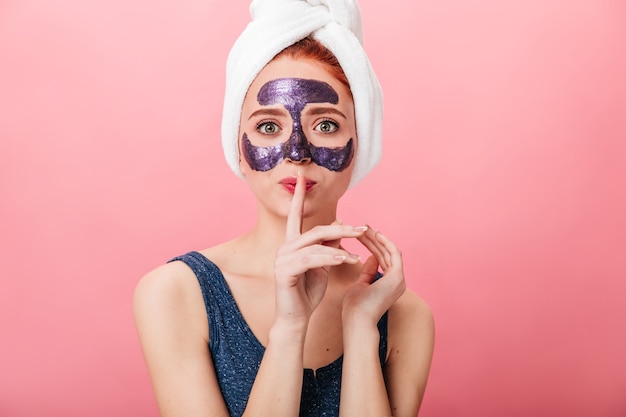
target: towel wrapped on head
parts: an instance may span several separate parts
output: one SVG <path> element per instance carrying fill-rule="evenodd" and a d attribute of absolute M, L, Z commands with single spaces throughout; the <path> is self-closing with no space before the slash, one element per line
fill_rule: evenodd
<path fill-rule="evenodd" d="M 260 71 L 282 50 L 306 37 L 313 37 L 333 53 L 339 62 L 349 82 L 354 101 L 357 135 L 357 149 L 354 168 L 350 184 L 351 187 L 364 178 L 380 159 L 382 150 L 382 130 L 383 100 L 380 85 L 362 45 L 362 31 L 360 11 L 356 0 L 253 0 L 250 7 L 252 20 L 236 41 L 230 52 L 227 63 L 225 95 L 222 124 L 222 143 L 228 165 L 240 176 L 238 139 L 241 111 L 247 90 Z"/>

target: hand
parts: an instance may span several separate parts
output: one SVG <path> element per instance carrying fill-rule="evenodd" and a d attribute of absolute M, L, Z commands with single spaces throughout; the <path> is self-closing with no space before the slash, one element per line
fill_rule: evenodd
<path fill-rule="evenodd" d="M 306 179 L 299 174 L 288 214 L 285 244 L 279 248 L 275 261 L 276 298 L 277 318 L 286 319 L 293 323 L 307 325 L 309 318 L 324 296 L 328 282 L 328 275 L 330 267 L 344 263 L 354 264 L 358 262 L 358 256 L 353 255 L 338 247 L 337 242 L 343 238 L 357 238 L 364 234 L 366 227 L 355 227 L 343 225 L 336 221 L 332 225 L 318 226 L 302 234 L 302 215 L 306 191 Z"/>
<path fill-rule="evenodd" d="M 370 325 L 376 325 L 382 316 L 404 292 L 406 287 L 403 271 L 402 257 L 400 252 L 393 242 L 379 232 L 369 229 L 357 239 L 373 254 L 365 262 L 358 280 L 347 293 L 343 300 L 342 315 L 344 322 L 344 327 L 355 321 L 364 320 Z M 384 275 L 378 281 L 374 282 L 380 264 Z"/>

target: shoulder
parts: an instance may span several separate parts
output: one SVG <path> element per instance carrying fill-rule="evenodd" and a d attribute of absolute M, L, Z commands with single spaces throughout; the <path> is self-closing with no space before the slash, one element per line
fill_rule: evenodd
<path fill-rule="evenodd" d="M 389 310 L 388 339 L 388 363 L 396 363 L 405 364 L 415 362 L 419 363 L 422 368 L 430 363 L 434 344 L 435 328 L 433 314 L 430 308 L 425 301 L 408 288 Z"/>
<path fill-rule="evenodd" d="M 420 348 L 424 355 L 429 355 L 434 343 L 434 320 L 432 310 L 425 301 L 408 288 L 389 310 L 389 345 L 390 357 L 402 347 L 407 346 L 414 348 Z"/>
<path fill-rule="evenodd" d="M 157 267 L 140 279 L 135 289 L 133 297 L 133 311 L 138 329 L 175 324 L 188 328 L 192 326 L 202 329 L 207 320 L 204 314 L 204 303 L 199 285 L 196 277 L 192 270 L 184 263 L 180 261 L 175 261 Z"/>
<path fill-rule="evenodd" d="M 425 301 L 408 288 L 403 294 L 392 306 L 389 311 L 390 319 L 394 325 L 402 327 L 403 326 L 413 325 L 425 331 L 434 330 L 434 321 L 432 311 Z"/>
<path fill-rule="evenodd" d="M 184 263 L 180 261 L 175 261 L 160 266 L 151 271 L 140 279 L 135 289 L 134 298 L 135 303 L 149 302 L 168 303 L 187 297 L 195 282 L 195 276 L 192 270 Z"/>
<path fill-rule="evenodd" d="M 183 262 L 175 261 L 158 267 L 141 278 L 135 290 L 133 302 L 134 316 L 140 343 L 149 372 L 161 415 L 198 415 L 199 410 L 203 410 L 212 415 L 228 416 L 208 350 L 209 327 L 201 290 L 194 272 Z"/>

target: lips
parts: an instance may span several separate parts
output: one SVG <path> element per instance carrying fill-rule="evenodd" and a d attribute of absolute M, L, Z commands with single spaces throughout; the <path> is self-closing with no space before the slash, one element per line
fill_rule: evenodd
<path fill-rule="evenodd" d="M 280 181 L 280 184 L 288 191 L 292 194 L 296 191 L 295 190 L 297 179 L 294 177 L 289 177 Z M 316 184 L 316 182 L 311 180 L 306 179 L 306 192 L 310 191 Z"/>

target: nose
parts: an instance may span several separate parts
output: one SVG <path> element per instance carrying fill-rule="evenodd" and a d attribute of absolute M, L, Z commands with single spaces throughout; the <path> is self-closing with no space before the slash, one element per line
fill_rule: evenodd
<path fill-rule="evenodd" d="M 293 159 L 289 157 L 287 159 L 291 162 L 297 164 L 307 164 L 311 162 L 311 157 L 306 157 L 298 159 Z"/>
<path fill-rule="evenodd" d="M 312 161 L 312 157 L 309 146 L 309 143 L 303 132 L 299 129 L 294 129 L 294 130 L 284 150 L 285 154 L 285 159 L 295 163 L 302 164 L 310 163 Z"/>

